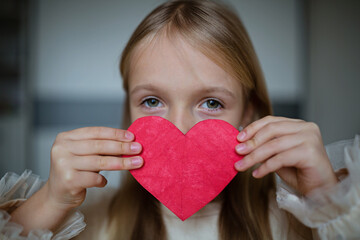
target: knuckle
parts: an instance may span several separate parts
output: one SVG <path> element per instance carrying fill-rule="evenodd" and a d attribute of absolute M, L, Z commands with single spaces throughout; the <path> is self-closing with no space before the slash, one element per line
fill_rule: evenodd
<path fill-rule="evenodd" d="M 98 138 L 100 135 L 100 130 L 99 128 L 101 127 L 84 127 L 80 129 L 82 131 L 79 133 L 84 134 L 85 134 L 95 138 Z"/>
<path fill-rule="evenodd" d="M 246 130 L 248 132 L 252 132 L 254 130 L 256 125 L 257 125 L 260 120 L 256 120 L 254 121 L 253 121 L 246 126 L 244 130 Z"/>
<path fill-rule="evenodd" d="M 286 160 L 283 154 L 277 154 L 273 159 L 273 161 L 279 165 L 282 165 L 284 161 L 288 160 L 287 158 Z"/>
<path fill-rule="evenodd" d="M 118 129 L 114 129 L 116 128 L 112 129 L 113 133 L 114 140 L 115 139 L 122 139 L 124 135 L 124 133 L 120 133 L 122 132 Z"/>
<path fill-rule="evenodd" d="M 54 160 L 56 166 L 60 169 L 66 169 L 68 164 L 68 162 L 66 158 L 62 157 L 58 158 Z"/>
<path fill-rule="evenodd" d="M 133 167 L 132 162 L 132 158 L 127 158 L 124 162 L 124 168 L 127 169 L 132 169 Z"/>
<path fill-rule="evenodd" d="M 94 149 L 98 152 L 102 152 L 104 148 L 104 144 L 103 141 L 99 140 L 95 140 L 94 143 Z"/>
<path fill-rule="evenodd" d="M 51 155 L 56 156 L 63 152 L 64 150 L 64 149 L 63 145 L 58 143 L 54 143 L 51 149 Z"/>
<path fill-rule="evenodd" d="M 265 127 L 266 130 L 270 132 L 272 132 L 276 131 L 277 127 L 277 123 L 275 122 L 272 122 L 268 123 Z"/>
<path fill-rule="evenodd" d="M 293 119 L 300 123 L 305 123 L 306 121 L 302 119 Z"/>
<path fill-rule="evenodd" d="M 73 197 L 78 195 L 79 194 L 79 190 L 75 189 L 71 189 L 69 192 L 70 196 L 72 196 Z"/>
<path fill-rule="evenodd" d="M 312 122 L 308 122 L 307 124 L 309 128 L 310 129 L 316 132 L 316 133 L 320 133 L 320 129 L 318 125 L 316 123 Z"/>
<path fill-rule="evenodd" d="M 282 120 L 286 119 L 286 118 L 278 116 L 268 115 L 264 117 L 265 122 L 266 122 L 270 123 L 275 121 L 278 120 Z"/>
<path fill-rule="evenodd" d="M 268 171 L 272 171 L 276 169 L 278 165 L 278 163 L 279 161 L 274 160 L 276 159 L 272 159 L 267 161 L 266 160 L 265 167 Z"/>
<path fill-rule="evenodd" d="M 94 127 L 93 129 L 93 133 L 95 137 L 100 137 L 102 132 L 102 128 L 100 127 Z"/>
<path fill-rule="evenodd" d="M 97 128 L 95 127 L 84 127 L 77 129 L 82 131 L 80 132 L 82 133 L 93 133 L 94 132 L 94 128 Z"/>
<path fill-rule="evenodd" d="M 262 166 L 259 167 L 259 171 L 263 173 L 265 173 L 270 171 L 269 167 L 269 163 L 267 162 L 264 163 L 260 165 Z"/>
<path fill-rule="evenodd" d="M 249 155 L 251 155 L 250 160 L 252 162 L 257 162 L 260 158 L 261 157 L 259 152 L 258 151 L 254 151 Z"/>
<path fill-rule="evenodd" d="M 125 143 L 119 142 L 119 148 L 121 153 L 123 154 L 129 152 L 128 149 L 129 151 L 129 147 L 130 148 L 128 143 Z"/>
<path fill-rule="evenodd" d="M 121 165 L 122 165 L 122 169 L 126 170 L 124 169 L 130 169 L 131 167 L 131 159 L 129 158 L 123 158 L 121 162 L 122 162 Z"/>
<path fill-rule="evenodd" d="M 246 162 L 250 163 L 254 162 L 255 158 L 254 154 L 255 156 L 255 151 L 253 152 L 252 153 L 247 155 L 245 161 L 246 159 Z"/>
<path fill-rule="evenodd" d="M 316 152 L 316 150 L 313 145 L 314 144 L 309 143 L 311 142 L 306 142 L 305 144 L 304 142 L 304 147 L 303 151 L 305 154 L 305 155 L 309 156 L 313 156 Z"/>
<path fill-rule="evenodd" d="M 259 136 L 255 136 L 250 140 L 249 139 L 248 143 L 251 147 L 253 149 L 257 147 L 259 143 L 259 138 L 258 140 Z"/>
<path fill-rule="evenodd" d="M 98 169 L 105 169 L 107 165 L 107 162 L 104 156 L 99 156 L 97 161 Z"/>
<path fill-rule="evenodd" d="M 85 201 L 86 189 L 82 188 L 78 189 L 71 189 L 69 193 L 72 199 L 71 200 L 71 204 L 75 206 L 79 206 L 83 203 L 84 199 Z"/>
<path fill-rule="evenodd" d="M 118 162 L 118 165 L 119 169 L 126 169 L 126 163 L 129 161 L 128 158 L 120 158 Z"/>
<path fill-rule="evenodd" d="M 63 178 L 65 184 L 67 185 L 65 186 L 70 186 L 74 181 L 74 173 L 71 171 L 67 171 L 63 174 L 64 178 L 64 180 Z"/>
<path fill-rule="evenodd" d="M 285 117 L 281 116 L 273 116 L 273 119 L 277 119 L 278 120 L 283 121 L 296 120 L 293 118 Z"/>
<path fill-rule="evenodd" d="M 274 138 L 276 139 L 271 140 L 269 144 L 269 147 L 273 149 L 277 149 L 282 145 L 282 141 L 278 138 Z"/>
<path fill-rule="evenodd" d="M 66 137 L 67 133 L 65 132 L 61 132 L 59 133 L 58 133 L 55 139 L 56 141 L 60 141 L 64 139 Z"/>
<path fill-rule="evenodd" d="M 268 120 L 269 121 L 273 119 L 274 117 L 272 115 L 268 115 L 264 117 L 264 120 Z"/>

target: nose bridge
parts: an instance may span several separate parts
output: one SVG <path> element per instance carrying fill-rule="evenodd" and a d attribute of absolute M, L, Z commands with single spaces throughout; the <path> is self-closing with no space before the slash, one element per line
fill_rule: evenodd
<path fill-rule="evenodd" d="M 168 120 L 172 122 L 183 134 L 186 134 L 196 122 L 196 120 L 191 111 L 183 107 L 176 107 L 172 109 L 169 112 Z"/>

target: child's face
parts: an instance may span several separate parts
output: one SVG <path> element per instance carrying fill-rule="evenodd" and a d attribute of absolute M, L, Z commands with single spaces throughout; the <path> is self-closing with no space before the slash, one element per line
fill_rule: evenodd
<path fill-rule="evenodd" d="M 243 116 L 243 99 L 241 87 L 239 83 L 233 79 L 222 69 L 199 51 L 193 48 L 180 38 L 176 38 L 176 42 L 172 41 L 162 36 L 153 46 L 141 47 L 135 50 L 134 57 L 131 64 L 131 68 L 129 76 L 129 92 L 130 114 L 131 122 L 140 117 L 153 115 L 160 116 L 170 121 L 184 133 L 188 132 L 193 125 L 200 121 L 207 119 L 221 119 L 228 122 L 237 128 L 241 125 Z"/>

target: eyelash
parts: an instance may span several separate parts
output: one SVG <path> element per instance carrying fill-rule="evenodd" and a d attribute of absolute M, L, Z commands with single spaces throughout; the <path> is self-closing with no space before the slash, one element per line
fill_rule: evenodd
<path fill-rule="evenodd" d="M 158 103 L 160 103 L 162 102 L 158 99 L 154 97 L 149 97 L 144 99 L 143 99 L 140 105 L 148 109 L 153 107 L 149 107 L 144 104 L 149 100 L 154 99 L 160 102 Z"/>
<path fill-rule="evenodd" d="M 208 98 L 210 99 L 205 99 L 207 100 L 203 102 L 200 106 L 211 100 L 213 100 L 217 102 L 219 106 L 219 107 L 213 109 L 209 108 L 205 108 L 208 110 L 206 111 L 212 112 L 219 111 L 219 110 L 224 108 L 224 106 L 221 101 L 218 100 L 213 98 Z M 150 97 L 143 99 L 140 105 L 141 105 L 146 108 L 148 109 L 153 107 L 151 107 L 149 107 L 145 105 L 148 100 L 154 99 L 160 102 L 158 103 L 160 103 L 162 102 L 158 99 L 154 97 Z M 154 108 L 158 108 L 156 107 L 154 107 Z"/>
<path fill-rule="evenodd" d="M 207 102 L 212 100 L 216 102 L 218 105 L 218 107 L 216 108 L 206 108 L 207 110 L 205 111 L 214 112 L 219 111 L 224 108 L 224 106 L 221 102 L 221 101 L 218 100 L 213 98 L 209 98 L 205 100 L 200 106 L 202 106 L 202 105 L 207 103 Z"/>

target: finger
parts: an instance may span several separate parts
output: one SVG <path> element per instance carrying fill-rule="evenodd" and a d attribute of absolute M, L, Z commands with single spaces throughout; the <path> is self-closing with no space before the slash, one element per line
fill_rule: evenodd
<path fill-rule="evenodd" d="M 301 148 L 297 147 L 293 148 L 293 149 L 277 154 L 266 161 L 253 171 L 253 176 L 256 178 L 260 178 L 272 172 L 275 172 L 282 168 L 287 167 L 289 167 L 302 168 L 301 164 L 302 160 L 301 153 Z"/>
<path fill-rule="evenodd" d="M 290 121 L 298 122 L 304 120 L 296 119 L 292 119 L 283 117 L 267 116 L 265 117 L 260 119 L 256 121 L 255 121 L 246 127 L 239 133 L 237 137 L 238 141 L 242 142 L 246 141 L 254 136 L 258 130 L 265 126 L 267 124 L 271 122 Z"/>
<path fill-rule="evenodd" d="M 266 143 L 275 138 L 282 137 L 280 136 L 287 135 L 297 133 L 303 128 L 304 128 L 305 122 L 304 123 L 296 121 L 276 121 L 268 123 L 258 130 L 252 138 L 246 141 L 241 143 L 236 146 L 236 151 L 240 154 L 244 155 L 249 153 Z"/>
<path fill-rule="evenodd" d="M 80 128 L 66 132 L 62 133 L 65 138 L 72 140 L 98 139 L 105 139 L 119 141 L 129 142 L 133 140 L 134 140 L 134 134 L 129 131 L 120 129 L 105 127 L 83 127 L 85 128 Z"/>
<path fill-rule="evenodd" d="M 123 157 L 108 156 L 96 155 L 91 156 L 75 156 L 72 162 L 75 169 L 82 171 L 102 171 L 107 170 L 105 171 L 120 170 L 129 170 L 138 168 L 143 165 L 143 160 L 140 156 L 121 158 Z"/>
<path fill-rule="evenodd" d="M 104 187 L 107 183 L 107 181 L 105 177 L 98 173 L 93 172 L 79 171 L 74 171 L 72 174 L 66 177 L 67 185 L 69 186 L 73 186 L 72 189 L 76 189 L 80 191 L 86 188 L 95 187 Z"/>
<path fill-rule="evenodd" d="M 84 140 L 80 141 L 70 141 L 66 142 L 67 148 L 73 154 L 82 156 L 87 155 L 131 155 L 137 154 L 141 152 L 142 148 L 141 144 L 137 142 L 130 142 L 132 143 L 125 142 L 121 142 L 106 140 Z"/>
<path fill-rule="evenodd" d="M 286 135 L 272 140 L 268 142 L 256 149 L 239 161 L 235 163 L 235 168 L 239 171 L 244 171 L 250 168 L 256 164 L 263 162 L 275 155 L 300 145 L 302 144 L 301 136 L 300 138 L 297 133 L 292 135 Z"/>

